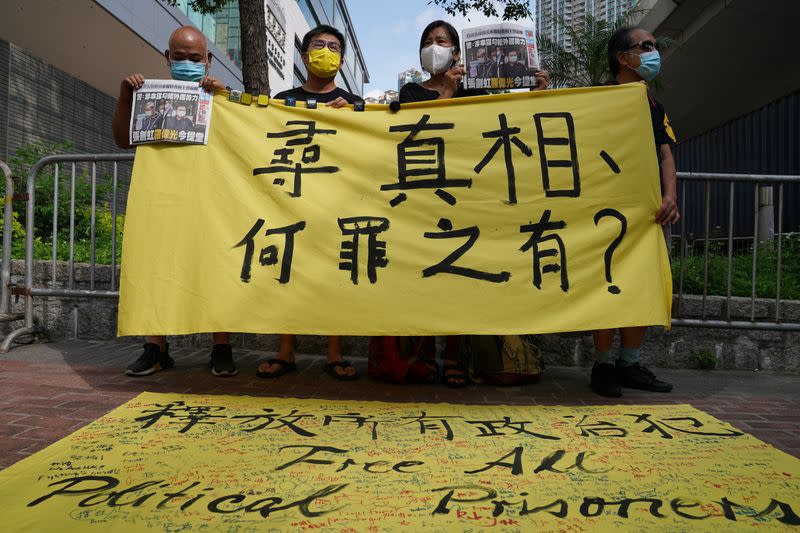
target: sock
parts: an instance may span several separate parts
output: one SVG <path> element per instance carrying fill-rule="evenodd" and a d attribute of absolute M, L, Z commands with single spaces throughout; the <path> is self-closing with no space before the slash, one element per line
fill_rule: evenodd
<path fill-rule="evenodd" d="M 622 347 L 620 355 L 619 364 L 622 367 L 629 367 L 636 363 L 640 361 L 641 348 L 626 348 Z"/>
<path fill-rule="evenodd" d="M 613 364 L 613 359 L 611 350 L 605 351 L 595 350 L 595 360 L 597 364 Z"/>

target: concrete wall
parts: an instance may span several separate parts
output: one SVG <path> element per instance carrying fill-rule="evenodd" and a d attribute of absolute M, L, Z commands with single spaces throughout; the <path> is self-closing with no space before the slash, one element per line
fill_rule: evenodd
<path fill-rule="evenodd" d="M 0 140 L 4 141 L 0 149 L 5 161 L 22 145 L 36 140 L 50 143 L 69 142 L 74 145 L 74 152 L 85 153 L 99 153 L 120 152 L 112 139 L 111 122 L 116 99 L 32 55 L 12 43 L 0 41 L 0 103 Z"/>
<path fill-rule="evenodd" d="M 691 368 L 696 366 L 695 354 L 702 350 L 711 352 L 717 358 L 717 368 L 759 370 L 763 369 L 800 371 L 800 333 L 694 328 L 676 328 L 667 332 L 655 327 L 649 329 L 643 348 L 643 358 L 646 363 L 657 367 Z M 112 299 L 36 298 L 35 305 L 37 320 L 44 328 L 48 339 L 52 341 L 74 338 L 97 340 L 113 339 L 116 335 L 117 301 Z M 593 361 L 592 336 L 586 332 L 536 336 L 536 342 L 544 349 L 547 364 L 570 366 L 590 366 Z M 254 350 L 277 351 L 279 338 L 275 335 L 235 334 L 232 341 L 235 347 Z M 326 354 L 326 337 L 299 336 L 298 352 Z M 171 345 L 177 347 L 210 347 L 210 334 L 170 337 Z M 366 356 L 368 337 L 349 337 L 344 340 L 345 353 L 360 356 Z M 731 308 L 732 319 L 749 320 L 750 299 L 734 297 Z M 683 302 L 683 318 L 698 318 L 701 314 L 701 298 L 689 295 Z M 800 322 L 800 301 L 782 302 L 781 314 L 787 322 Z M 718 318 L 724 316 L 726 300 L 721 297 L 710 297 L 707 302 L 708 318 Z M 37 285 L 48 286 L 51 278 L 51 262 L 37 261 L 35 271 Z M 774 315 L 774 300 L 757 300 L 756 319 L 771 320 Z M 110 289 L 111 267 L 99 265 L 96 270 L 96 289 Z M 89 265 L 76 265 L 75 278 L 76 288 L 89 288 Z M 21 282 L 24 269 L 21 261 L 13 261 L 12 282 Z M 67 264 L 58 262 L 56 280 L 68 279 Z M 0 324 L 0 333 L 6 335 L 11 324 Z M 21 311 L 21 302 L 15 306 Z"/>

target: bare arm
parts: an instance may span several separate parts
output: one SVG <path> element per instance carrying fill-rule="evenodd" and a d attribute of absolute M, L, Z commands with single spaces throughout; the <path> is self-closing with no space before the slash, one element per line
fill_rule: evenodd
<path fill-rule="evenodd" d="M 140 74 L 133 74 L 122 80 L 120 87 L 120 94 L 114 111 L 112 123 L 112 129 L 115 142 L 121 148 L 130 148 L 129 139 L 129 130 L 131 115 L 132 100 L 133 90 L 141 87 L 144 82 L 144 77 Z"/>
<path fill-rule="evenodd" d="M 662 180 L 662 204 L 656 215 L 656 222 L 663 225 L 677 223 L 680 219 L 680 214 L 676 204 L 677 198 L 677 190 L 676 167 L 671 148 L 669 144 L 662 144 L 659 148 L 660 161 Z"/>

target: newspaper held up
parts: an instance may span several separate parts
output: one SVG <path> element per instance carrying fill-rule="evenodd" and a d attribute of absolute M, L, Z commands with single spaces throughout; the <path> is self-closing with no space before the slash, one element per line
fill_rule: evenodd
<path fill-rule="evenodd" d="M 201 88 L 197 82 L 170 80 L 147 79 L 140 89 L 134 91 L 129 132 L 129 143 L 133 145 L 156 142 L 165 142 L 187 144 L 207 144 L 212 108 L 212 94 Z"/>
<path fill-rule="evenodd" d="M 531 88 L 536 86 L 535 74 L 539 67 L 539 57 L 534 30 L 521 25 L 509 23 L 501 23 L 471 28 L 463 30 L 463 37 L 466 65 L 466 75 L 464 79 L 465 89 L 493 89 Z"/>

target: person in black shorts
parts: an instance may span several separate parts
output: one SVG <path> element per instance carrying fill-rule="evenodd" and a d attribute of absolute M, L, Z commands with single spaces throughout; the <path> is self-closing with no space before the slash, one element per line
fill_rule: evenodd
<path fill-rule="evenodd" d="M 596 360 L 591 373 L 591 388 L 598 394 L 609 397 L 621 397 L 623 387 L 659 392 L 670 392 L 673 385 L 657 378 L 654 373 L 640 364 L 641 346 L 647 327 L 636 327 L 620 328 L 621 352 L 615 364 L 612 354 L 612 346 L 615 329 L 593 331 Z M 638 82 L 649 82 L 657 76 L 660 70 L 660 58 L 655 38 L 646 30 L 636 27 L 624 27 L 616 31 L 609 40 L 608 51 L 609 68 L 615 79 L 609 84 L 618 84 Z M 662 204 L 656 214 L 656 222 L 666 229 L 681 218 L 676 202 L 676 169 L 671 147 L 676 141 L 663 107 L 650 93 L 648 97 L 655 140 L 655 147 L 659 159 L 662 195 Z"/>
<path fill-rule="evenodd" d="M 313 99 L 330 107 L 338 108 L 364 100 L 360 97 L 336 86 L 335 78 L 343 62 L 345 40 L 339 29 L 326 25 L 320 25 L 308 32 L 304 37 L 302 43 L 302 58 L 308 73 L 307 81 L 301 86 L 277 93 L 273 98 L 284 100 L 288 97 L 293 97 L 298 101 L 307 101 Z M 275 378 L 297 369 L 294 361 L 295 335 L 283 334 L 280 338 L 280 347 L 278 357 L 258 365 L 257 376 L 267 378 Z M 358 378 L 355 368 L 342 357 L 341 336 L 329 336 L 328 341 L 328 362 L 325 368 L 327 373 L 338 380 L 348 381 Z"/>

